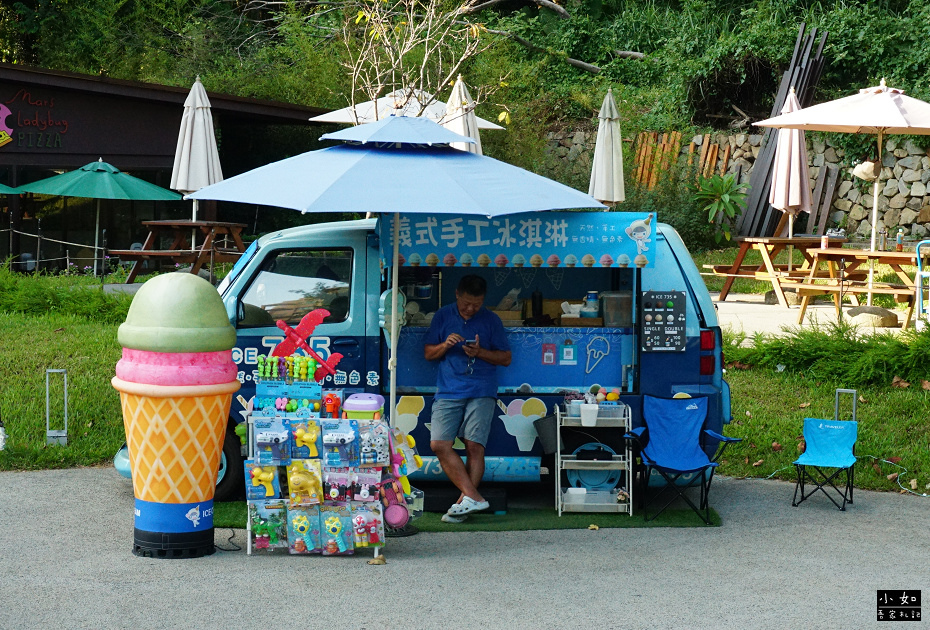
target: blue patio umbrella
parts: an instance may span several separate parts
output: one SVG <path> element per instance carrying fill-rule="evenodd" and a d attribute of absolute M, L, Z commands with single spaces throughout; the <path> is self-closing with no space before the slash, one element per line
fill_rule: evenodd
<path fill-rule="evenodd" d="M 450 142 L 475 142 L 427 119 L 391 116 L 378 121 L 324 135 L 321 139 L 338 140 L 347 143 L 306 153 L 261 167 L 204 188 L 186 197 L 192 199 L 210 199 L 290 208 L 305 212 L 366 212 L 395 213 L 392 273 L 392 294 L 390 410 L 393 423 L 396 395 L 396 370 L 398 267 L 398 213 L 450 213 L 492 216 L 549 210 L 606 208 L 591 196 L 549 179 L 495 159 L 449 147 Z"/>

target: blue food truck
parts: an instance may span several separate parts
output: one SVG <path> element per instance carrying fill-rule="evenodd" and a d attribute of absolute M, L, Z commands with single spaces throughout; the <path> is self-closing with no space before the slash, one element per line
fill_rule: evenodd
<path fill-rule="evenodd" d="M 404 319 L 397 341 L 397 405 L 394 423 L 414 437 L 424 463 L 416 478 L 442 478 L 441 468 L 429 449 L 430 410 L 437 367 L 424 359 L 423 342 L 433 312 L 454 300 L 455 289 L 462 275 L 479 274 L 488 282 L 485 304 L 503 319 L 512 350 L 511 366 L 498 368 L 498 405 L 487 449 L 486 481 L 538 481 L 548 468 L 534 421 L 551 413 L 570 394 L 589 391 L 596 384 L 616 393 L 630 406 L 635 427 L 641 414 L 643 394 L 667 398 L 681 392 L 709 398 L 707 428 L 720 432 L 730 417 L 729 389 L 722 377 L 722 340 L 715 307 L 684 243 L 672 227 L 657 222 L 652 214 L 617 212 L 546 212 L 495 218 L 450 215 L 398 215 L 399 287 Z M 273 233 L 256 240 L 218 287 L 239 338 L 233 353 L 243 386 L 232 405 L 217 500 L 234 495 L 242 489 L 242 449 L 234 428 L 248 416 L 246 407 L 254 395 L 259 355 L 268 355 L 283 338 L 277 320 L 296 326 L 309 311 L 322 307 L 331 312 L 306 341 L 324 359 L 337 352 L 343 356 L 335 373 L 324 380 L 323 387 L 388 396 L 389 314 L 385 315 L 393 249 L 392 218 L 314 224 Z"/>

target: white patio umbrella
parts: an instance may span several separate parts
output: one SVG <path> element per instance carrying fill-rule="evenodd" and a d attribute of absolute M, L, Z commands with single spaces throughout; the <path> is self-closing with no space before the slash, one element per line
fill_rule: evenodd
<path fill-rule="evenodd" d="M 170 187 L 186 195 L 223 180 L 215 136 L 210 101 L 198 75 L 185 102 L 170 183 Z M 197 221 L 198 201 L 193 199 L 192 221 Z M 193 231 L 191 245 L 195 246 Z"/>
<path fill-rule="evenodd" d="M 436 100 L 433 95 L 422 90 L 410 88 L 397 90 L 374 101 L 368 101 L 323 114 L 309 119 L 316 122 L 359 124 L 374 122 L 391 115 L 399 116 L 422 117 L 441 123 L 447 118 L 446 104 Z M 490 121 L 476 116 L 478 128 L 501 130 L 505 128 Z"/>
<path fill-rule="evenodd" d="M 610 87 L 598 114 L 599 121 L 588 194 L 604 203 L 611 204 L 624 201 L 625 195 L 622 144 L 619 112 Z"/>
<path fill-rule="evenodd" d="M 755 123 L 755 126 L 850 133 L 877 135 L 878 163 L 881 163 L 884 136 L 891 134 L 930 135 L 930 103 L 904 95 L 903 90 L 887 87 L 883 78 L 880 85 L 863 89 L 856 94 L 813 106 Z M 879 176 L 875 180 L 873 190 L 873 208 L 871 218 L 871 250 L 875 250 L 878 218 Z M 870 287 L 874 270 L 870 268 Z M 870 291 L 868 304 L 873 296 Z"/>
<path fill-rule="evenodd" d="M 802 211 L 810 213 L 812 203 L 808 162 L 808 156 L 804 131 L 790 128 L 782 128 L 778 130 L 776 151 L 774 157 L 769 202 L 772 206 L 788 215 L 789 221 L 789 238 L 793 237 L 793 225 L 795 216 Z M 793 86 L 780 113 L 786 114 L 800 110 L 800 105 Z M 793 247 L 788 246 L 789 272 L 792 267 Z"/>
<path fill-rule="evenodd" d="M 453 148 L 483 155 L 479 134 L 478 119 L 474 111 L 475 104 L 460 74 L 453 86 L 452 92 L 446 104 L 445 115 L 441 121 L 442 126 L 456 133 L 473 139 L 475 143 L 455 142 L 450 144 Z"/>

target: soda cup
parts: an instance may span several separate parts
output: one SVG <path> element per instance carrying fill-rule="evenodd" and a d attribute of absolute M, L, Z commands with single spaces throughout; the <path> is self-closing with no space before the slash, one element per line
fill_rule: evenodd
<path fill-rule="evenodd" d="M 829 244 L 829 237 L 825 235 L 821 237 L 820 249 L 824 249 L 828 248 Z"/>

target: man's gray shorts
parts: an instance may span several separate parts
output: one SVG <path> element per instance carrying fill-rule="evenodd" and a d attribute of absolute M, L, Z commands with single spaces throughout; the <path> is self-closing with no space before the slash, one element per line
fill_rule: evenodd
<path fill-rule="evenodd" d="M 486 446 L 489 434 L 495 406 L 495 399 L 490 396 L 480 398 L 456 399 L 434 399 L 431 414 L 431 441 L 452 441 L 458 437 Z"/>

